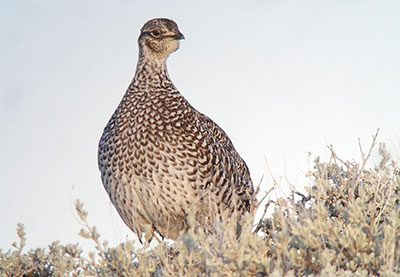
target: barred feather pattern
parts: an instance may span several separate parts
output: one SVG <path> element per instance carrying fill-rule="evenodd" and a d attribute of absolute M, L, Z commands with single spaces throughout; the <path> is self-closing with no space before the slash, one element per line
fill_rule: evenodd
<path fill-rule="evenodd" d="M 212 231 L 212 223 L 218 219 L 222 219 L 236 211 L 243 213 L 250 212 L 255 202 L 253 185 L 246 164 L 237 152 L 228 136 L 212 119 L 194 109 L 174 86 L 167 72 L 166 59 L 170 53 L 159 53 L 151 49 L 166 49 L 173 52 L 178 48 L 177 39 L 171 41 L 171 34 L 180 34 L 176 23 L 168 19 L 155 19 L 146 23 L 139 38 L 139 57 L 136 73 L 122 100 L 105 128 L 99 144 L 98 163 L 103 184 L 112 202 L 126 224 L 141 238 L 146 225 L 150 225 L 154 231 L 167 238 L 176 239 L 180 231 L 187 229 L 187 215 L 190 209 L 195 212 L 197 221 Z M 159 38 L 150 35 L 155 25 L 165 37 Z M 158 43 L 157 47 L 151 47 L 152 43 Z M 162 43 L 170 44 L 163 47 Z"/>

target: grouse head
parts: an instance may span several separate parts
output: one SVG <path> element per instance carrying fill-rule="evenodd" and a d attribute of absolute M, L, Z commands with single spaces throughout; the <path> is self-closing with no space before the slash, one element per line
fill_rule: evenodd
<path fill-rule="evenodd" d="M 179 48 L 179 40 L 184 39 L 184 35 L 180 32 L 178 27 L 176 23 L 170 19 L 162 18 L 158 18 L 147 21 L 141 29 L 141 33 L 138 40 L 140 53 L 147 58 L 154 59 L 166 59 L 168 56 Z"/>

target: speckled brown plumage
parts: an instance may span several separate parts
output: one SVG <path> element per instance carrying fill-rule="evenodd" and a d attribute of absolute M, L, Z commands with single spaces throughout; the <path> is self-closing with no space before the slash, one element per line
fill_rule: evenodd
<path fill-rule="evenodd" d="M 105 128 L 99 144 L 98 161 L 104 186 L 112 202 L 127 225 L 141 238 L 145 226 L 149 225 L 163 237 L 175 239 L 181 230 L 187 228 L 186 217 L 189 210 L 194 210 L 198 222 L 205 225 L 207 229 L 212 229 L 212 223 L 217 219 L 223 219 L 235 210 L 244 213 L 251 210 L 255 202 L 254 191 L 248 168 L 243 160 L 236 151 L 231 141 L 222 129 L 208 117 L 197 111 L 176 89 L 167 73 L 166 60 L 170 54 L 179 48 L 179 40 L 184 38 L 174 21 L 167 19 L 154 19 L 149 21 L 142 27 L 139 39 L 139 56 L 136 73 L 120 104 Z"/>

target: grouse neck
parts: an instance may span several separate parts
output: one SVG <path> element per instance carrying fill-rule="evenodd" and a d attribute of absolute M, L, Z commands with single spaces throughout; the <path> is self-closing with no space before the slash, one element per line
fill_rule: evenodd
<path fill-rule="evenodd" d="M 138 63 L 137 66 L 135 76 L 133 80 L 133 84 L 135 87 L 148 88 L 164 88 L 172 86 L 172 82 L 168 74 L 166 62 L 166 59 L 153 57 L 150 58 L 143 55 L 139 55 Z"/>

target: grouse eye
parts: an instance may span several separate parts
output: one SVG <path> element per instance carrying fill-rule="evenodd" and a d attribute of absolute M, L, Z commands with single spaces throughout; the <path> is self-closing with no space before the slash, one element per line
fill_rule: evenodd
<path fill-rule="evenodd" d="M 158 30 L 153 30 L 151 33 L 153 37 L 157 37 L 156 38 L 160 36 L 161 34 L 162 33 Z"/>

